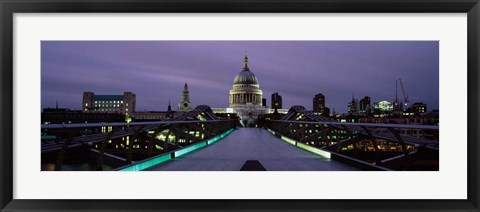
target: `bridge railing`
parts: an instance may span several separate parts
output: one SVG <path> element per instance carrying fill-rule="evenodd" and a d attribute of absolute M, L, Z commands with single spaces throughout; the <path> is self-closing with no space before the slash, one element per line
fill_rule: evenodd
<path fill-rule="evenodd" d="M 345 156 L 343 159 L 350 158 L 393 170 L 438 170 L 439 157 L 438 156 L 439 144 L 438 137 L 439 125 L 417 125 L 395 124 L 359 123 L 352 123 L 329 121 L 306 121 L 284 120 L 264 120 L 264 127 L 302 144 L 333 153 L 336 155 Z"/>
<path fill-rule="evenodd" d="M 66 158 L 73 158 L 77 161 L 82 161 L 88 163 L 96 162 L 96 170 L 102 170 L 106 161 L 110 161 L 113 167 L 123 166 L 161 154 L 175 150 L 179 150 L 185 147 L 219 136 L 238 125 L 238 120 L 167 120 L 166 121 L 119 123 L 92 123 L 70 124 L 44 124 L 41 126 L 42 138 L 49 138 L 42 141 L 42 163 L 48 161 L 55 164 L 55 170 L 60 170 Z"/>

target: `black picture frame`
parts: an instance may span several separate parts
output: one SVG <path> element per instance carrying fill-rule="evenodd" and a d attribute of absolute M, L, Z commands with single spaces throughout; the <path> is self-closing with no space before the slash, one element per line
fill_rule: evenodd
<path fill-rule="evenodd" d="M 0 146 L 0 211 L 66 211 L 70 210 L 83 211 L 268 211 L 381 211 L 389 210 L 412 211 L 479 211 L 479 155 L 480 151 L 478 143 L 479 128 L 478 124 L 479 116 L 478 110 L 479 84 L 479 22 L 480 6 L 478 0 L 410 0 L 406 1 L 392 0 L 298 0 L 255 0 L 251 1 L 243 0 L 141 0 L 91 0 L 87 1 L 71 0 L 0 0 L 1 14 L 1 52 L 0 63 L 2 68 L 1 73 L 0 98 L 2 102 L 0 108 L 1 127 L 0 132 L 1 139 Z M 13 93 L 13 13 L 84 13 L 98 13 L 139 12 L 146 13 L 184 13 L 188 12 L 199 13 L 206 12 L 221 13 L 256 13 L 260 12 L 273 13 L 283 12 L 290 13 L 309 13 L 338 12 L 359 13 L 369 12 L 376 13 L 468 13 L 468 23 L 468 159 L 467 163 L 468 171 L 468 198 L 464 200 L 272 200 L 132 200 L 23 200 L 13 199 L 13 159 L 12 155 L 13 137 Z"/>

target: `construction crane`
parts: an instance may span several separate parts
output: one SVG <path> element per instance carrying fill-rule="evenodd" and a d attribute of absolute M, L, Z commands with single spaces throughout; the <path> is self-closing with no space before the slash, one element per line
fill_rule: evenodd
<path fill-rule="evenodd" d="M 393 109 L 396 113 L 397 112 L 403 111 L 403 104 L 398 98 L 398 80 L 396 80 L 395 89 L 395 97 L 393 105 Z"/>
<path fill-rule="evenodd" d="M 404 99 L 404 110 L 407 110 L 407 107 L 409 102 L 408 97 L 405 93 L 402 81 L 400 78 L 399 80 L 401 87 Z"/>

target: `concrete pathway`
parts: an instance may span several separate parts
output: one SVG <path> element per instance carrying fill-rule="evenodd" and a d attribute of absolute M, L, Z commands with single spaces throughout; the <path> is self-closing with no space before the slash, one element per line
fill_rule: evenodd
<path fill-rule="evenodd" d="M 264 129 L 258 128 L 239 128 L 222 140 L 212 145 L 165 163 L 152 167 L 149 171 L 239 171 L 247 160 L 256 160 L 268 171 L 332 171 L 359 170 L 348 165 L 322 157 L 287 143 L 274 136 Z"/>

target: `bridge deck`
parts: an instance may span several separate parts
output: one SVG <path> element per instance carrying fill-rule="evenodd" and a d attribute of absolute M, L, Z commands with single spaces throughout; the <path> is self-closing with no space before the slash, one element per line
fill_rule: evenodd
<path fill-rule="evenodd" d="M 348 165 L 322 157 L 291 145 L 270 134 L 266 130 L 257 128 L 240 128 L 221 141 L 198 151 L 182 157 L 180 157 L 166 163 L 158 165 L 148 170 L 155 171 L 236 171 L 240 170 L 247 160 L 258 160 L 263 167 L 268 171 L 331 171 L 358 170 Z"/>

